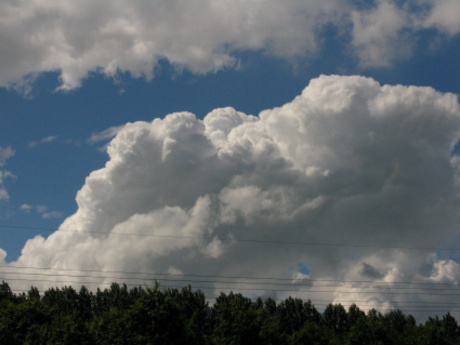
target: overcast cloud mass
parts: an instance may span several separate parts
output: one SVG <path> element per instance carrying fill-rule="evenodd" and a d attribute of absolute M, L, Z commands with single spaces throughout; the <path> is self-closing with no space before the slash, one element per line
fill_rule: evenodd
<path fill-rule="evenodd" d="M 135 77 L 153 78 L 159 60 L 166 59 L 179 70 L 186 68 L 194 73 L 203 74 L 227 68 L 237 68 L 240 62 L 236 52 L 245 51 L 262 51 L 270 55 L 291 61 L 316 55 L 324 43 L 321 32 L 332 25 L 337 28 L 340 41 L 349 42 L 348 54 L 357 58 L 363 67 L 390 66 L 394 61 L 410 57 L 420 32 L 434 30 L 433 41 L 451 37 L 460 32 L 460 22 L 457 15 L 460 11 L 460 3 L 456 0 L 419 0 L 398 2 L 388 0 L 366 1 L 321 0 L 297 1 L 262 0 L 258 1 L 192 0 L 129 1 L 125 0 L 82 0 L 77 2 L 70 0 L 28 0 L 22 1 L 4 0 L 0 4 L 0 85 L 27 89 L 40 72 L 59 71 L 63 89 L 72 89 L 80 86 L 82 81 L 90 72 L 97 71 L 115 77 L 120 71 L 129 73 Z"/>
<path fill-rule="evenodd" d="M 400 306 L 413 301 L 449 301 L 449 297 L 443 298 L 426 294 L 428 286 L 419 283 L 438 282 L 456 284 L 460 282 L 460 266 L 442 251 L 425 249 L 452 245 L 458 233 L 460 160 L 453 152 L 460 135 L 460 107 L 456 95 L 440 93 L 429 87 L 379 85 L 374 79 L 361 77 L 322 76 L 311 81 L 302 94 L 283 106 L 263 111 L 257 116 L 244 114 L 232 108 L 215 109 L 201 120 L 189 112 L 176 113 L 148 122 L 129 123 L 117 130 L 107 149 L 109 157 L 105 167 L 90 174 L 77 195 L 78 211 L 63 222 L 60 229 L 45 239 L 39 235 L 27 242 L 19 259 L 10 266 L 137 272 L 162 272 L 219 276 L 276 277 L 290 279 L 290 285 L 281 288 L 265 285 L 256 291 L 247 289 L 249 295 L 271 295 L 281 298 L 290 294 L 314 300 L 353 301 L 364 308 Z M 411 282 L 411 294 L 393 295 L 385 293 L 383 282 Z M 100 283 L 126 279 L 126 274 L 112 273 L 105 279 L 91 279 L 87 277 L 73 279 L 94 288 Z M 42 277 L 34 275 L 34 285 L 44 288 L 51 284 L 46 275 L 57 271 L 45 270 Z M 30 288 L 31 281 L 9 281 L 15 289 Z M 330 282 L 328 286 L 322 279 L 347 280 L 352 282 Z M 214 284 L 217 292 L 232 285 Z M 245 242 L 240 240 L 273 241 L 273 243 Z M 6 274 L 5 280 L 19 277 Z"/>

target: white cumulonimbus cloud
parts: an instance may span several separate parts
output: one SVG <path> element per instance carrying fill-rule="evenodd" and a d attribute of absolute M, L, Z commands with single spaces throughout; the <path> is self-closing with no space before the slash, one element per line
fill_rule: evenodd
<path fill-rule="evenodd" d="M 364 66 L 387 66 L 397 60 L 411 55 L 411 44 L 421 31 L 434 28 L 439 36 L 451 37 L 460 33 L 460 26 L 456 15 L 460 10 L 458 0 L 416 0 L 409 3 L 392 0 L 379 0 L 363 6 L 340 0 L 281 1 L 277 0 L 252 1 L 198 0 L 176 1 L 142 1 L 82 0 L 77 3 L 70 0 L 29 0 L 21 1 L 8 0 L 0 2 L 0 86 L 24 86 L 42 72 L 59 71 L 63 89 L 75 89 L 90 72 L 99 71 L 111 77 L 120 72 L 128 72 L 135 77 L 151 78 L 159 61 L 164 58 L 180 70 L 186 68 L 194 73 L 202 74 L 238 66 L 238 52 L 257 51 L 288 60 L 316 56 L 325 38 L 321 30 L 331 25 L 337 27 L 343 41 L 348 41 L 347 51 L 355 52 Z"/>
<path fill-rule="evenodd" d="M 9 265 L 13 271 L 16 267 L 44 267 L 42 280 L 33 275 L 33 283 L 43 288 L 72 280 L 74 285 L 84 282 L 92 288 L 114 280 L 133 282 L 134 272 L 150 272 L 149 278 L 155 278 L 157 273 L 204 275 L 214 277 L 210 289 L 238 289 L 254 295 L 275 294 L 280 298 L 290 294 L 312 299 L 314 303 L 326 300 L 345 303 L 351 300 L 365 307 L 402 306 L 415 296 L 421 301 L 430 301 L 434 294 L 387 294 L 381 283 L 410 282 L 423 289 L 425 283 L 460 283 L 460 265 L 440 252 L 425 249 L 450 245 L 457 234 L 460 160 L 454 151 L 460 132 L 460 107 L 456 95 L 440 93 L 428 87 L 381 85 L 372 79 L 361 77 L 322 76 L 311 82 L 297 98 L 281 107 L 263 111 L 257 116 L 246 115 L 231 108 L 215 109 L 201 120 L 191 113 L 181 112 L 148 122 L 129 123 L 119 130 L 108 146 L 109 159 L 104 168 L 91 173 L 77 195 L 78 211 L 63 222 L 60 229 L 46 238 L 39 236 L 27 242 L 18 260 Z M 217 284 L 218 277 L 272 277 L 291 280 L 287 286 L 245 285 Z M 14 281 L 23 270 L 17 270 L 4 277 L 16 289 L 27 288 L 28 281 Z M 64 270 L 64 277 L 48 276 L 58 269 L 87 269 L 85 278 Z M 334 286 L 325 287 L 323 279 L 334 279 Z"/>

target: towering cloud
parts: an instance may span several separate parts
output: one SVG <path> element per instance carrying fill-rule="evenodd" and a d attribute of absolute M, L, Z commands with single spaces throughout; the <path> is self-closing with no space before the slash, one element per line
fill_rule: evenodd
<path fill-rule="evenodd" d="M 355 52 L 364 66 L 386 66 L 411 54 L 411 44 L 422 30 L 434 28 L 438 35 L 455 36 L 460 30 L 456 14 L 459 8 L 458 0 L 425 0 L 405 1 L 383 0 L 370 2 L 330 0 L 290 1 L 270 0 L 258 1 L 192 0 L 142 1 L 82 0 L 77 3 L 70 0 L 27 0 L 23 1 L 5 0 L 0 3 L 0 85 L 21 87 L 42 72 L 59 71 L 63 90 L 78 87 L 89 72 L 100 71 L 109 76 L 114 76 L 120 71 L 127 72 L 136 77 L 152 77 L 159 60 L 165 59 L 179 69 L 186 68 L 195 73 L 209 73 L 228 67 L 238 67 L 238 51 L 262 51 L 273 56 L 293 60 L 313 55 L 321 51 L 321 42 L 330 38 L 323 35 L 323 29 L 332 26 L 337 27 L 348 52 Z"/>
<path fill-rule="evenodd" d="M 258 117 L 247 115 L 230 108 L 216 109 L 200 120 L 189 112 L 175 113 L 154 121 L 130 123 L 119 129 L 107 149 L 110 158 L 103 169 L 90 173 L 77 195 L 78 211 L 63 222 L 60 229 L 45 239 L 39 236 L 27 242 L 19 259 L 10 267 L 37 267 L 63 269 L 67 271 L 44 270 L 40 287 L 54 285 L 56 280 L 70 279 L 92 286 L 117 279 L 121 281 L 135 277 L 129 272 L 151 272 L 150 278 L 158 277 L 154 273 L 189 274 L 215 277 L 211 285 L 220 290 L 217 277 L 265 277 L 288 279 L 283 287 L 268 284 L 230 285 L 223 286 L 256 294 L 294 294 L 317 301 L 325 300 L 343 302 L 353 300 L 365 307 L 403 305 L 416 296 L 418 301 L 429 301 L 429 282 L 459 283 L 460 266 L 446 255 L 426 248 L 445 247 L 457 236 L 458 214 L 459 160 L 454 151 L 460 128 L 460 108 L 456 95 L 439 93 L 430 88 L 380 85 L 374 80 L 362 77 L 322 76 L 313 80 L 297 98 L 281 107 L 261 112 Z M 409 282 L 402 294 L 388 293 L 392 283 Z M 70 269 L 93 270 L 82 275 L 71 273 Z M 31 282 L 17 281 L 16 288 L 26 288 Z M 414 286 L 420 289 L 417 294 L 407 295 Z M 65 277 L 50 275 L 62 271 Z"/>

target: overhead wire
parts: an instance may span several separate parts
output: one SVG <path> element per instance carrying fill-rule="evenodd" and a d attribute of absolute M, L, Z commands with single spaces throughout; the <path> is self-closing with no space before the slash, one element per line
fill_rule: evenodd
<path fill-rule="evenodd" d="M 267 289 L 267 286 L 299 286 L 303 287 L 321 283 L 375 284 L 371 287 L 353 286 L 351 288 L 367 289 L 365 293 L 377 293 L 389 295 L 428 295 L 440 297 L 445 296 L 460 296 L 460 292 L 456 293 L 459 287 L 447 282 L 420 282 L 400 281 L 392 282 L 373 280 L 310 279 L 306 278 L 304 283 L 292 284 L 293 278 L 262 277 L 179 274 L 152 272 L 113 271 L 90 269 L 42 267 L 7 265 L 0 265 L 0 268 L 30 270 L 55 270 L 63 272 L 80 272 L 104 274 L 119 274 L 131 276 L 103 276 L 59 274 L 28 272 L 0 271 L 0 274 L 30 276 L 94 279 L 103 280 L 111 279 L 138 281 L 127 286 L 138 286 L 140 282 L 167 282 L 161 286 L 167 288 L 177 288 L 182 286 L 170 285 L 175 282 L 194 284 L 211 284 L 215 286 L 193 286 L 194 289 L 207 290 L 214 290 L 219 289 L 241 291 L 292 292 L 323 293 L 356 293 L 361 291 L 351 290 L 274 289 Z M 387 246 L 367 244 L 358 244 L 290 241 L 251 239 L 219 238 L 220 241 L 227 241 L 247 243 L 276 244 L 314 246 L 343 247 L 390 249 L 428 250 L 443 251 L 456 251 L 460 248 L 408 246 Z M 1 225 L 0 229 L 15 229 L 85 233 L 105 235 L 130 236 L 181 239 L 214 240 L 214 237 L 165 235 L 86 231 L 51 228 Z M 94 281 L 74 281 L 64 280 L 13 278 L 9 277 L 10 281 L 25 281 L 53 283 L 99 284 L 107 287 L 110 284 Z M 340 285 L 318 285 L 313 288 L 340 288 Z M 420 307 L 434 308 L 421 301 Z M 135 275 L 145 275 L 154 276 L 149 278 L 132 276 Z M 226 283 L 226 287 L 220 287 L 214 285 Z M 446 307 L 460 308 L 449 303 Z M 423 290 L 426 292 L 416 292 L 412 290 Z M 437 293 L 439 291 L 452 291 L 452 293 L 447 292 Z M 448 288 L 440 288 L 439 286 L 451 286 Z M 387 284 L 387 286 L 375 286 L 376 284 L 383 285 Z M 207 278 L 215 280 L 199 280 Z M 409 286 L 393 286 L 405 284 Z M 241 285 L 248 285 L 242 289 Z M 443 307 L 438 303 L 436 307 Z M 186 277 L 190 279 L 177 279 Z M 224 281 L 215 279 L 228 279 Z M 398 292 L 390 290 L 403 290 Z M 235 281 L 227 281 L 231 278 Z M 432 288 L 426 286 L 438 286 Z M 386 289 L 391 291 L 381 291 Z"/>
<path fill-rule="evenodd" d="M 275 244 L 310 246 L 340 247 L 363 248 L 392 249 L 397 249 L 439 251 L 455 251 L 460 250 L 460 248 L 450 247 L 435 247 L 413 246 L 387 246 L 371 244 L 332 243 L 324 242 L 287 241 L 263 239 L 225 238 L 218 238 L 218 240 L 223 241 L 246 243 Z M 12 229 L 35 230 L 55 231 L 70 233 L 84 233 L 102 235 L 130 236 L 139 237 L 147 237 L 177 239 L 182 239 L 205 240 L 210 241 L 215 240 L 215 237 L 203 236 L 189 236 L 169 235 L 147 234 L 142 234 L 126 233 L 107 231 L 90 231 L 54 228 L 23 226 L 0 225 L 0 229 Z"/>
<path fill-rule="evenodd" d="M 42 270 L 48 271 L 79 272 L 105 274 L 117 274 L 122 276 L 112 277 L 118 279 L 142 279 L 139 277 L 126 277 L 123 275 L 140 275 L 157 277 L 161 277 L 165 276 L 170 277 L 184 278 L 189 277 L 190 281 L 196 278 L 204 279 L 208 278 L 213 279 L 227 279 L 255 281 L 264 281 L 284 282 L 292 283 L 294 278 L 264 277 L 240 276 L 214 275 L 186 274 L 181 274 L 165 272 L 139 271 L 105 270 L 72 268 L 40 267 L 34 266 L 0 265 L 0 268 L 7 269 Z M 441 282 L 422 282 L 400 281 L 365 280 L 330 279 L 314 278 L 308 278 L 303 278 L 304 284 L 309 283 L 323 283 L 327 282 L 344 283 L 367 284 L 400 285 L 430 286 L 431 285 L 450 286 L 454 285 L 453 283 Z M 112 278 L 107 276 L 79 275 L 73 275 L 57 273 L 53 274 L 48 272 L 46 273 L 28 272 L 0 271 L 0 273 L 9 274 L 38 275 L 59 276 L 85 278 L 85 277 L 106 278 Z M 454 286 L 460 288 L 460 286 Z"/>
<path fill-rule="evenodd" d="M 280 283 L 274 282 L 262 282 L 258 281 L 254 282 L 237 280 L 232 281 L 191 279 L 163 278 L 158 277 L 154 278 L 140 277 L 99 276 L 85 275 L 54 274 L 50 273 L 24 272 L 6 272 L 0 271 L 0 274 L 27 276 L 49 277 L 80 278 L 86 279 L 91 278 L 101 280 L 114 279 L 116 280 L 147 281 L 191 283 L 231 284 L 234 285 L 244 285 L 255 286 L 259 285 L 268 286 L 290 286 L 301 287 L 324 288 L 337 288 L 342 286 L 337 284 L 333 285 L 314 285 L 305 283 L 293 282 Z M 385 291 L 386 290 L 413 290 L 436 291 L 460 291 L 460 286 L 453 286 L 449 288 L 435 287 L 419 287 L 405 286 L 398 286 L 378 285 L 374 284 L 371 286 L 352 286 L 348 288 L 372 289 Z M 8 280 L 13 281 L 30 281 L 65 282 L 69 281 L 55 280 L 43 280 L 9 277 Z M 354 284 L 360 284 L 360 281 L 355 281 Z M 96 283 L 98 282 L 91 281 L 90 283 Z M 70 281 L 73 282 L 80 282 L 78 281 Z"/>
<path fill-rule="evenodd" d="M 165 282 L 164 287 L 177 287 L 177 285 L 169 285 L 172 283 L 179 283 L 183 286 L 184 282 L 190 285 L 198 283 L 213 284 L 211 285 L 202 286 L 192 285 L 198 289 L 212 290 L 221 289 L 232 289 L 242 291 L 288 292 L 325 293 L 335 293 L 350 294 L 363 293 L 374 294 L 397 295 L 427 295 L 440 297 L 447 296 L 460 296 L 460 290 L 456 290 L 444 288 L 425 288 L 427 289 L 408 287 L 356 287 L 330 286 L 312 286 L 308 289 L 305 284 L 302 286 L 290 284 L 265 283 L 231 282 L 225 282 L 213 280 L 196 280 L 144 278 L 131 277 L 130 280 L 138 281 L 135 283 L 128 283 L 127 286 L 135 286 L 142 283 Z M 117 279 L 117 277 L 72 276 L 68 275 L 60 275 L 57 277 L 70 278 L 82 278 L 86 279 L 91 278 L 98 279 L 98 281 L 72 280 L 55 280 L 39 278 L 38 279 L 16 278 L 9 278 L 8 281 L 23 281 L 51 283 L 68 283 L 105 285 L 110 284 L 99 281 L 105 279 Z M 27 274 L 20 275 L 31 275 L 46 276 L 46 274 Z M 273 289 L 272 286 L 281 286 L 286 288 L 279 288 Z M 326 290 L 323 288 L 337 288 L 332 290 Z M 216 286 L 220 284 L 225 284 L 225 286 Z M 418 292 L 413 290 L 421 290 L 424 292 Z M 244 288 L 240 285 L 246 285 Z M 263 285 L 258 287 L 255 285 Z M 393 291 L 395 290 L 403 290 L 401 291 Z M 321 288 L 321 290 L 316 289 Z"/>
<path fill-rule="evenodd" d="M 436 312 L 445 313 L 449 311 L 460 311 L 460 304 L 455 304 L 452 302 L 436 302 L 428 305 L 425 301 L 400 301 L 394 300 L 388 301 L 388 300 L 384 303 L 389 303 L 392 305 L 388 308 L 384 308 L 385 311 L 402 309 L 406 312 L 425 312 L 434 313 Z M 335 305 L 340 304 L 345 306 L 349 305 L 356 304 L 362 309 L 366 307 L 374 308 L 379 305 L 380 301 L 358 300 L 346 300 L 342 299 L 338 302 L 333 303 L 329 300 L 317 299 L 309 299 L 315 307 L 324 308 L 331 304 Z M 176 289 L 180 289 L 184 286 L 170 285 L 162 285 L 161 288 Z M 195 286 L 193 290 L 209 290 L 214 288 L 209 287 Z M 30 290 L 11 290 L 15 293 L 25 293 Z M 132 286 L 143 287 L 138 284 L 125 284 L 127 287 Z M 287 299 L 276 298 L 277 304 Z M 110 286 L 112 283 L 103 283 L 102 286 Z M 234 291 L 232 290 L 239 291 L 237 290 L 228 288 L 227 290 Z M 42 290 L 41 293 L 46 293 L 46 290 Z M 251 300 L 257 300 L 254 296 Z M 280 290 L 272 290 L 277 292 Z M 150 286 L 143 286 L 148 287 Z"/>
<path fill-rule="evenodd" d="M 460 305 L 454 305 L 451 303 L 442 303 L 436 302 L 436 304 L 426 304 L 425 302 L 417 301 L 410 302 L 386 301 L 392 304 L 389 308 L 384 308 L 386 312 L 393 310 L 403 310 L 407 313 L 414 312 L 421 313 L 425 312 L 430 313 L 438 313 L 456 312 L 460 311 Z M 348 305 L 357 305 L 362 310 L 366 310 L 366 307 L 373 309 L 377 307 L 379 303 L 378 301 L 373 302 L 355 300 L 351 301 L 343 300 L 333 303 L 327 300 L 313 299 L 309 299 L 315 308 L 325 308 L 329 305 L 343 305 L 345 308 Z M 12 290 L 13 293 L 21 293 L 26 294 L 30 290 Z M 276 298 L 275 302 L 280 303 L 286 300 L 286 298 Z M 164 286 L 162 287 L 174 289 L 181 288 L 176 286 Z M 248 298 L 254 301 L 258 299 L 254 297 L 252 298 Z M 46 293 L 46 290 L 38 292 Z M 198 290 L 202 291 L 199 287 Z M 108 286 L 110 284 L 104 284 Z"/>

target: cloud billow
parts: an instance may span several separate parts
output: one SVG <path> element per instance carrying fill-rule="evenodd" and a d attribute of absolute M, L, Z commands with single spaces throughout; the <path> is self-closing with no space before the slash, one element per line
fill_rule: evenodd
<path fill-rule="evenodd" d="M 69 0 L 54 1 L 28 0 L 20 2 L 9 0 L 0 3 L 0 86 L 24 88 L 42 72 L 58 72 L 62 83 L 60 88 L 66 90 L 79 87 L 83 79 L 95 70 L 113 78 L 120 72 L 126 72 L 135 77 L 152 78 L 159 61 L 165 59 L 179 70 L 186 69 L 197 74 L 204 74 L 239 66 L 238 52 L 261 51 L 271 56 L 292 61 L 321 55 L 321 46 L 328 37 L 323 37 L 321 31 L 331 25 L 338 29 L 340 41 L 346 41 L 346 51 L 357 57 L 362 66 L 371 67 L 389 66 L 397 60 L 410 57 L 418 34 L 433 28 L 437 38 L 456 36 L 460 31 L 456 14 L 460 8 L 457 0 L 417 0 L 410 3 L 382 0 L 364 7 L 350 1 L 324 0 L 287 2 L 278 0 L 256 1 L 191 0 L 185 1 L 140 1 L 82 0 L 77 3 Z"/>
<path fill-rule="evenodd" d="M 216 109 L 200 120 L 189 112 L 175 113 L 154 121 L 130 123 L 119 129 L 107 148 L 110 157 L 104 168 L 91 173 L 77 195 L 78 211 L 63 222 L 60 229 L 45 239 L 39 236 L 27 242 L 19 259 L 11 266 L 90 269 L 125 272 L 173 272 L 219 276 L 292 278 L 292 288 L 302 297 L 346 301 L 353 297 L 385 308 L 404 299 L 371 290 L 374 281 L 442 282 L 459 283 L 460 269 L 456 262 L 430 251 L 413 248 L 441 246 L 455 238 L 458 221 L 458 187 L 459 165 L 453 151 L 459 137 L 460 109 L 456 95 L 440 93 L 428 87 L 378 85 L 373 79 L 361 77 L 322 76 L 310 82 L 299 97 L 281 107 L 262 111 L 258 117 L 247 115 L 230 108 Z M 291 268 L 296 266 L 308 267 L 309 274 L 302 277 L 315 279 L 310 291 L 321 285 L 320 278 L 370 282 L 365 286 L 345 282 L 321 293 L 309 293 L 298 285 L 299 273 Z M 95 286 L 112 279 L 93 279 Z M 345 288 L 357 294 L 343 293 Z M 277 292 L 281 297 L 289 293 Z"/>

